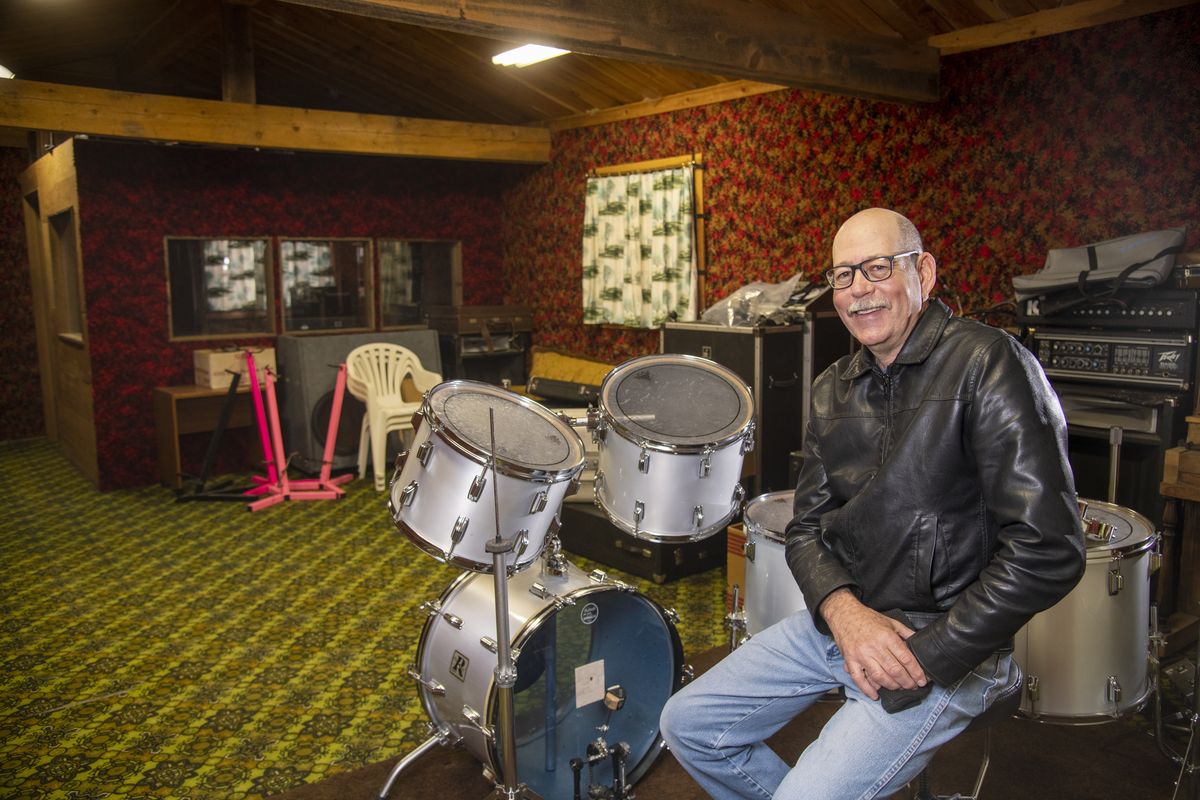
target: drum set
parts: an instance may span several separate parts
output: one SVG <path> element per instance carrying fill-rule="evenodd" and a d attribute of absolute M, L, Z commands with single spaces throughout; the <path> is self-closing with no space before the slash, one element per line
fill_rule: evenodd
<path fill-rule="evenodd" d="M 610 372 L 585 420 L 560 416 L 535 401 L 494 385 L 465 380 L 446 381 L 425 395 L 410 448 L 399 456 L 389 490 L 388 511 L 395 526 L 420 550 L 438 560 L 466 569 L 439 596 L 421 605 L 427 613 L 411 675 L 428 718 L 431 736 L 394 767 L 378 797 L 384 800 L 406 766 L 437 745 L 462 745 L 482 764 L 498 798 L 632 798 L 631 788 L 664 748 L 657 723 L 664 704 L 689 676 L 674 614 L 626 584 L 597 570 L 587 574 L 564 558 L 557 535 L 561 502 L 576 491 L 585 459 L 578 428 L 589 432 L 598 453 L 593 498 L 618 529 L 653 542 L 692 542 L 718 533 L 743 509 L 742 461 L 754 444 L 753 401 L 748 387 L 730 370 L 706 359 L 681 355 L 652 355 L 627 361 Z"/>
<path fill-rule="evenodd" d="M 585 418 L 569 418 L 499 386 L 465 380 L 443 382 L 425 395 L 410 448 L 398 457 L 387 506 L 394 525 L 423 553 L 467 570 L 421 608 L 427 613 L 411 675 L 429 720 L 430 737 L 396 765 L 378 796 L 385 800 L 400 772 L 435 745 L 462 745 L 481 763 L 499 798 L 632 798 L 631 788 L 664 749 L 657 722 L 665 702 L 688 679 L 675 613 L 599 570 L 586 574 L 563 556 L 557 534 L 562 501 L 577 491 L 586 457 L 581 430 L 595 445 L 594 500 L 617 529 L 652 542 L 689 542 L 716 534 L 743 511 L 742 462 L 755 443 L 753 395 L 732 370 L 695 356 L 663 354 L 632 359 L 609 372 Z M 1087 539 L 1087 563 L 1082 582 L 1056 606 L 1034 616 L 1016 636 L 1014 656 L 1026 677 L 1020 715 L 1055 724 L 1086 725 L 1116 720 L 1142 707 L 1157 684 L 1158 633 L 1150 605 L 1150 583 L 1158 535 L 1144 516 L 1109 502 L 1079 501 Z M 744 504 L 746 574 L 744 604 L 734 591 L 730 648 L 805 607 L 784 555 L 784 531 L 793 514 L 791 490 L 761 495 Z"/>

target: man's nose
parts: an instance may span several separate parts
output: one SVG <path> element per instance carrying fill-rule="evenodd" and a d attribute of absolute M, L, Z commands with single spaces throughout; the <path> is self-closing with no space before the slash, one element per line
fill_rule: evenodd
<path fill-rule="evenodd" d="M 859 268 L 854 270 L 852 274 L 852 283 L 848 288 L 851 293 L 856 296 L 861 296 L 869 293 L 874 290 L 874 283 L 867 278 L 863 269 Z"/>

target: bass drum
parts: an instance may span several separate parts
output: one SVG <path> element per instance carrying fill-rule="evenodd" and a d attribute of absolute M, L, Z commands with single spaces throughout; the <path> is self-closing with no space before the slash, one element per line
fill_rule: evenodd
<path fill-rule="evenodd" d="M 793 491 L 787 490 L 760 495 L 748 503 L 744 513 L 746 540 L 744 547 L 745 557 L 745 600 L 746 632 L 752 636 L 788 616 L 806 607 L 803 594 L 786 562 L 784 547 L 786 525 L 793 517 Z"/>
<path fill-rule="evenodd" d="M 627 783 L 634 784 L 663 749 L 658 720 L 664 704 L 683 683 L 682 645 L 670 613 L 629 586 L 595 573 L 588 575 L 567 562 L 561 576 L 542 569 L 525 570 L 508 580 L 511 645 L 517 673 L 514 695 L 517 779 L 543 798 L 571 798 L 573 790 L 572 758 L 587 760 L 587 746 L 601 736 L 611 747 L 623 742 L 631 747 L 626 760 Z M 494 577 L 467 572 L 456 579 L 431 608 L 419 642 L 414 676 L 426 713 L 437 728 L 460 738 L 469 751 L 498 778 L 504 777 L 501 743 L 480 729 L 499 730 L 499 691 L 496 685 Z M 616 686 L 624 689 L 625 705 L 611 713 L 602 701 L 605 690 Z M 611 760 L 596 765 L 598 780 L 612 774 Z"/>
<path fill-rule="evenodd" d="M 1136 710 L 1145 702 L 1153 686 L 1149 672 L 1149 593 L 1151 553 L 1157 538 L 1148 519 L 1133 510 L 1105 502 L 1080 500 L 1087 545 L 1085 574 L 1078 585 L 1056 605 L 1034 616 L 1014 639 L 1014 657 L 1027 678 L 1019 713 L 1050 723 L 1080 725 L 1106 723 Z"/>

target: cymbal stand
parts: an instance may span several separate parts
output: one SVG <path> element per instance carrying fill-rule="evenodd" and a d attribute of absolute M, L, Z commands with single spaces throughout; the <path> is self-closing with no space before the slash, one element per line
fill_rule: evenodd
<path fill-rule="evenodd" d="M 493 555 L 493 568 L 496 622 L 497 664 L 494 672 L 499 701 L 497 726 L 492 732 L 493 741 L 499 740 L 502 763 L 503 784 L 496 784 L 494 791 L 488 796 L 489 800 L 515 800 L 520 797 L 529 800 L 540 800 L 537 794 L 517 781 L 517 762 L 514 703 L 514 690 L 517 674 L 511 651 L 508 602 L 506 554 L 514 551 L 518 542 L 522 537 L 519 532 L 507 540 L 501 536 L 496 458 L 494 411 L 488 408 L 491 452 L 489 462 L 492 473 L 495 529 L 495 538 L 485 543 L 485 550 Z"/>
<path fill-rule="evenodd" d="M 1192 710 L 1179 715 L 1188 734 L 1186 750 L 1181 754 L 1173 751 L 1168 745 L 1163 734 L 1161 669 L 1159 656 L 1164 637 L 1159 631 L 1157 607 L 1151 605 L 1151 667 L 1153 671 L 1154 717 L 1154 733 L 1160 752 L 1180 768 L 1172 799 L 1186 797 L 1196 800 L 1200 797 L 1200 743 L 1197 739 L 1200 732 L 1200 639 L 1198 639 L 1193 672 L 1192 697 Z M 1185 795 L 1180 794 L 1186 774 L 1188 789 Z"/>
<path fill-rule="evenodd" d="M 732 591 L 732 601 L 731 610 L 725 617 L 725 627 L 729 629 L 729 647 L 730 653 L 744 642 L 747 623 L 744 608 L 740 598 L 740 588 L 738 584 L 734 584 Z"/>

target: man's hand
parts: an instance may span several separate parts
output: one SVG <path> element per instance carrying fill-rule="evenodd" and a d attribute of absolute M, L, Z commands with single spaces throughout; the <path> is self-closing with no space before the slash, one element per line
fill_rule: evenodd
<path fill-rule="evenodd" d="M 862 604 L 849 589 L 843 588 L 833 592 L 821 603 L 819 611 L 827 623 L 844 658 L 845 669 L 860 690 L 873 700 L 878 699 L 878 688 L 909 689 L 927 685 L 927 677 L 905 640 L 915 633 L 909 627 Z"/>

